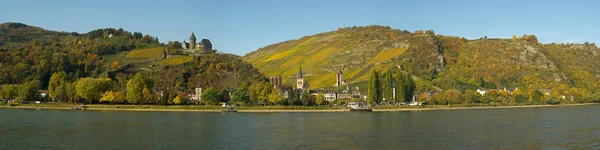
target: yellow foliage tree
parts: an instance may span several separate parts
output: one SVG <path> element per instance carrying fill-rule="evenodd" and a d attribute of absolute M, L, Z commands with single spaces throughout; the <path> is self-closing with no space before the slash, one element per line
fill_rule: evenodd
<path fill-rule="evenodd" d="M 173 103 L 177 105 L 181 104 L 182 102 L 181 97 L 180 96 L 176 96 L 173 100 Z"/>
<path fill-rule="evenodd" d="M 101 99 L 100 98 L 100 102 L 118 103 L 121 103 L 125 101 L 125 96 L 123 92 L 106 91 L 103 95 Z"/>

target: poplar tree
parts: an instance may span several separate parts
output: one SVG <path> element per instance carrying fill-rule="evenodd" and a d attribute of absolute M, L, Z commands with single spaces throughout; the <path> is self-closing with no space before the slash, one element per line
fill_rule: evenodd
<path fill-rule="evenodd" d="M 371 104 L 375 103 L 376 104 L 380 103 L 382 98 L 381 93 L 381 86 L 378 72 L 374 70 L 372 73 L 371 78 L 370 76 L 368 91 L 368 96 L 367 103 Z"/>
<path fill-rule="evenodd" d="M 405 102 L 409 102 L 411 101 L 414 94 L 414 92 L 416 89 L 416 85 L 410 74 L 402 73 L 404 72 L 399 72 L 396 77 L 396 99 L 397 97 L 398 101 Z"/>
<path fill-rule="evenodd" d="M 386 72 L 388 73 L 383 74 L 382 81 L 381 80 L 382 90 L 382 95 L 384 99 L 388 102 L 394 101 L 393 100 L 393 95 L 392 72 L 390 71 Z"/>

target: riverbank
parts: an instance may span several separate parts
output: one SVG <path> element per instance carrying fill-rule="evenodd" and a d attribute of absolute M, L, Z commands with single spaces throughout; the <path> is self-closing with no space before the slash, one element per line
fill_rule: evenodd
<path fill-rule="evenodd" d="M 575 106 L 596 105 L 600 103 L 583 103 L 581 104 L 569 104 L 547 105 L 525 105 L 503 106 L 472 105 L 458 106 L 431 105 L 415 106 L 376 106 L 372 111 L 381 112 L 408 111 L 420 111 L 443 110 L 455 110 L 478 109 L 498 109 L 521 108 L 531 108 L 554 107 L 568 107 Z M 221 112 L 222 107 L 216 106 L 196 106 L 192 105 L 186 106 L 174 106 L 152 105 L 83 105 L 87 108 L 84 110 L 99 111 L 143 111 L 166 112 Z M 237 108 L 238 112 L 258 113 L 279 112 L 350 112 L 349 108 L 338 106 L 324 107 L 326 106 L 239 106 Z M 20 104 L 15 106 L 4 105 L 0 105 L 0 109 L 44 109 L 67 110 L 72 110 L 79 105 L 69 104 Z"/>

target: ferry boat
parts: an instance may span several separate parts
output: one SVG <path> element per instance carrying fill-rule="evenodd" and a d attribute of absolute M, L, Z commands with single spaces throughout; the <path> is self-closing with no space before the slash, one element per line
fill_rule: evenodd
<path fill-rule="evenodd" d="M 369 105 L 367 105 L 362 102 L 349 102 L 348 105 L 349 108 L 350 106 L 350 111 L 363 112 L 372 112 L 372 109 L 367 106 Z"/>

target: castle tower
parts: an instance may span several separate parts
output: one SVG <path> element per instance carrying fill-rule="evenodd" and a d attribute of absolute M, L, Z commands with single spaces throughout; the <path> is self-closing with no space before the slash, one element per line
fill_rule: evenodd
<path fill-rule="evenodd" d="M 297 89 L 304 89 L 305 87 L 305 85 L 303 75 L 301 66 L 300 66 L 297 78 Z"/>
<path fill-rule="evenodd" d="M 193 32 L 192 33 L 189 40 L 190 42 L 189 47 L 187 48 L 191 49 L 195 49 L 197 43 L 196 42 L 196 38 Z"/>

